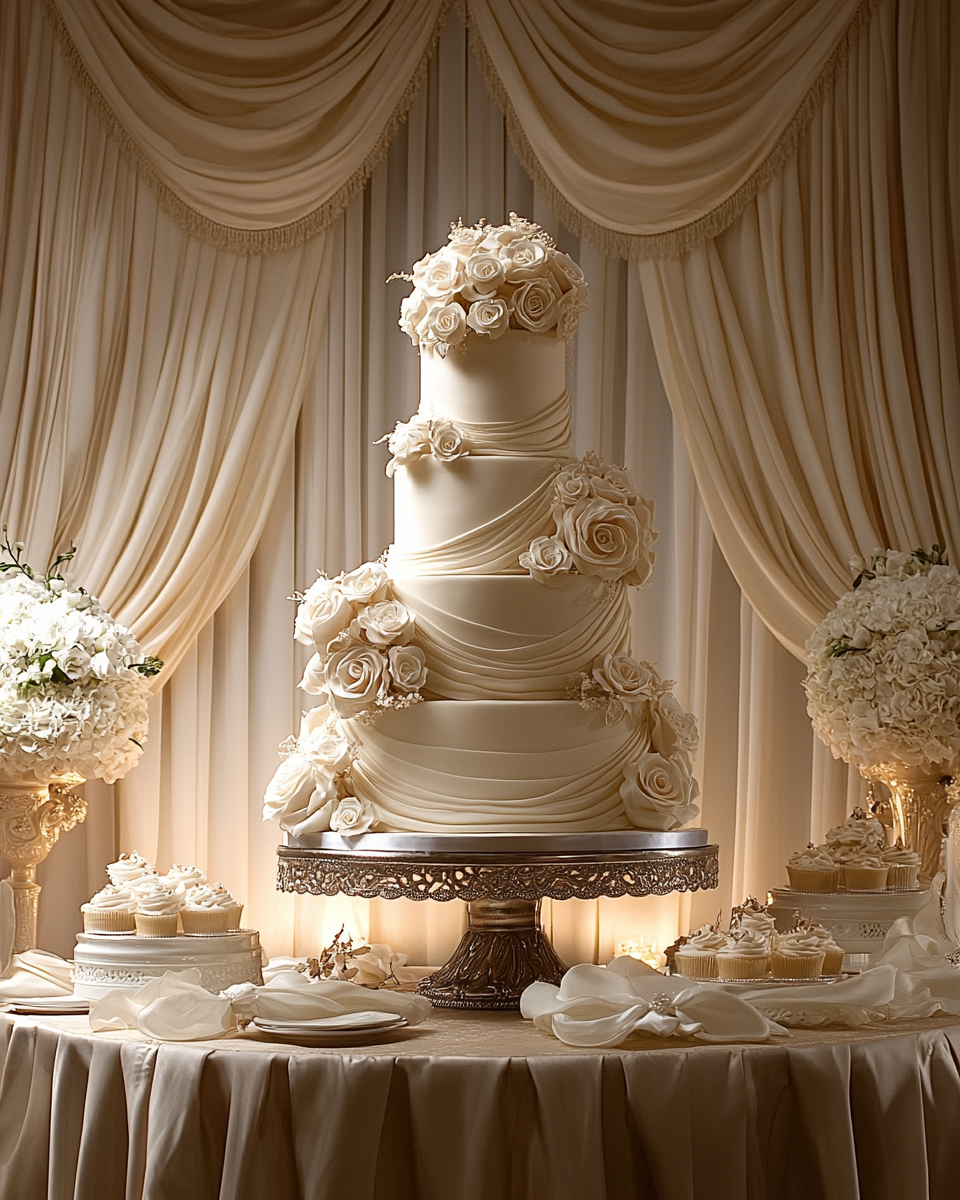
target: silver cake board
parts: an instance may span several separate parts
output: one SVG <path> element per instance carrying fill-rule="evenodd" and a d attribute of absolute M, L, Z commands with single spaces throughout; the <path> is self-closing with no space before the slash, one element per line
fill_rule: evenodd
<path fill-rule="evenodd" d="M 710 844 L 707 831 L 698 829 L 665 833 L 640 830 L 565 834 L 454 834 L 366 833 L 351 837 L 329 833 L 290 838 L 278 848 L 278 887 L 285 891 L 331 896 L 340 893 L 357 897 L 468 902 L 468 928 L 454 954 L 443 967 L 421 981 L 418 990 L 436 1006 L 469 1009 L 518 1009 L 521 992 L 536 979 L 558 984 L 566 969 L 539 925 L 541 900 L 658 895 L 718 887 L 718 846 Z"/>

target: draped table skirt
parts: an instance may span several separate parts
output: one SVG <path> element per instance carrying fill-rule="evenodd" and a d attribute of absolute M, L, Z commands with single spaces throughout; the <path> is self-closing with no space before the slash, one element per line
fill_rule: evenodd
<path fill-rule="evenodd" d="M 572 1050 L 513 1014 L 436 1011 L 424 1025 L 398 1032 L 389 1044 L 341 1049 L 290 1047 L 249 1032 L 206 1043 L 157 1044 L 134 1032 L 92 1034 L 84 1017 L 34 1018 L 0 1016 L 0 1200 L 327 1200 L 345 1196 L 353 1200 L 700 1200 L 920 1200 L 955 1196 L 960 1176 L 960 1019 L 942 1017 L 866 1031 L 795 1031 L 766 1045 L 716 1046 L 645 1038 L 613 1051 Z"/>

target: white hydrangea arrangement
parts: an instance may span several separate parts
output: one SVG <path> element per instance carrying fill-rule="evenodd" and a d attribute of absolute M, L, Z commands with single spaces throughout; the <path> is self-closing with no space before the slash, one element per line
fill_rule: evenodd
<path fill-rule="evenodd" d="M 147 731 L 149 678 L 162 668 L 160 659 L 144 655 L 132 633 L 109 615 L 93 595 L 67 582 L 59 569 L 74 556 L 73 548 L 58 555 L 44 576 L 37 575 L 23 559 L 23 543 L 11 543 L 4 527 L 0 565 L 0 759 L 3 775 L 15 781 L 34 780 L 46 782 L 68 775 L 95 776 L 110 784 L 124 775 L 139 761 Z"/>
<path fill-rule="evenodd" d="M 567 699 L 578 700 L 584 709 L 603 712 L 608 726 L 627 719 L 643 734 L 640 756 L 626 767 L 620 793 L 628 819 L 638 828 L 668 831 L 680 828 L 698 816 L 699 785 L 693 774 L 692 759 L 700 745 L 696 717 L 679 705 L 672 693 L 673 681 L 663 680 L 654 666 L 625 654 L 608 654 L 596 660 L 590 673 L 582 672 L 567 692 Z"/>
<path fill-rule="evenodd" d="M 865 770 L 893 761 L 926 768 L 954 764 L 960 752 L 960 572 L 949 564 L 944 549 L 936 544 L 930 552 L 876 551 L 870 558 L 850 560 L 857 577 L 852 590 L 844 594 L 807 641 L 808 673 L 804 684 L 814 730 L 836 757 Z"/>
<path fill-rule="evenodd" d="M 323 698 L 319 706 L 303 714 L 299 736 L 280 746 L 282 761 L 265 793 L 263 819 L 273 819 L 294 836 L 325 831 L 358 834 L 366 831 L 380 819 L 369 801 L 358 799 L 351 791 L 350 767 L 358 751 L 347 735 L 346 719 L 373 722 L 386 708 L 405 708 L 421 701 L 427 674 L 424 651 L 414 644 L 415 614 L 390 594 L 390 583 L 384 563 L 377 560 L 331 579 L 322 575 L 300 596 L 295 628 L 296 640 L 315 649 L 299 685 L 308 694 Z"/>
<path fill-rule="evenodd" d="M 564 576 L 577 572 L 612 582 L 620 580 L 629 585 L 640 586 L 650 577 L 656 558 L 652 545 L 658 535 L 653 529 L 654 510 L 653 503 L 639 496 L 625 468 L 606 463 L 592 451 L 582 459 L 571 463 L 559 472 L 555 481 L 555 498 L 552 510 L 556 531 L 554 535 L 535 538 L 518 560 L 533 578 L 548 586 L 558 586 Z"/>
<path fill-rule="evenodd" d="M 510 328 L 554 335 L 568 342 L 576 332 L 579 316 L 587 307 L 587 285 L 580 267 L 567 255 L 556 249 L 555 243 L 538 225 L 511 213 L 508 225 L 491 226 L 482 221 L 473 226 L 452 224 L 447 246 L 415 263 L 412 274 L 391 275 L 414 283 L 414 291 L 402 302 L 399 325 L 421 352 L 444 355 L 450 347 L 460 344 L 469 334 L 497 339 Z"/>

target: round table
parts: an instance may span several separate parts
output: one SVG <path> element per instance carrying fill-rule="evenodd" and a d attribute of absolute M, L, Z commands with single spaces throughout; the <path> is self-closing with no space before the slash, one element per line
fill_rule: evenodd
<path fill-rule="evenodd" d="M 908 1200 L 955 1195 L 960 1171 L 960 1017 L 942 1017 L 859 1031 L 795 1031 L 762 1045 L 710 1046 L 689 1041 L 636 1039 L 613 1051 L 573 1050 L 513 1014 L 435 1011 L 423 1025 L 398 1031 L 385 1043 L 339 1050 L 283 1045 L 255 1032 L 202 1043 L 158 1044 L 134 1032 L 91 1034 L 85 1017 L 0 1017 L 0 1199 L 5 1200 L 294 1200 L 527 1200 L 654 1200 Z"/>

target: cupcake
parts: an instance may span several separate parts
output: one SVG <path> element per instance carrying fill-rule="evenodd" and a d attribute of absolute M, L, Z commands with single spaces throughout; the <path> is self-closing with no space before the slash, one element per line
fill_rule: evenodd
<path fill-rule="evenodd" d="M 135 912 L 137 905 L 137 898 L 131 889 L 110 884 L 93 896 L 89 902 L 81 906 L 85 933 L 129 933 L 135 930 Z"/>
<path fill-rule="evenodd" d="M 819 977 L 823 972 L 825 954 L 820 938 L 808 929 L 785 934 L 781 937 L 776 950 L 770 960 L 771 973 L 775 978 L 788 979 L 811 979 Z"/>
<path fill-rule="evenodd" d="M 138 936 L 149 937 L 166 937 L 177 936 L 180 910 L 183 906 L 185 893 L 182 883 L 175 884 L 159 879 L 137 894 L 136 927 Z"/>
<path fill-rule="evenodd" d="M 217 903 L 227 911 L 227 930 L 239 930 L 243 904 L 235 899 L 229 890 L 221 884 L 216 883 L 213 890 L 217 896 Z"/>
<path fill-rule="evenodd" d="M 879 852 L 862 850 L 843 861 L 842 869 L 842 883 L 847 889 L 858 891 L 880 891 L 886 889 L 888 874 L 888 867 L 880 858 Z"/>
<path fill-rule="evenodd" d="M 734 932 L 725 946 L 717 951 L 716 958 L 718 978 L 727 981 L 760 979 L 766 976 L 770 958 L 766 940 L 761 935 L 750 930 Z"/>
<path fill-rule="evenodd" d="M 824 961 L 820 972 L 826 976 L 841 974 L 845 951 L 834 941 L 833 937 L 825 927 L 808 923 L 802 920 L 797 923 L 798 927 L 796 932 L 805 930 L 816 936 L 824 953 Z"/>
<path fill-rule="evenodd" d="M 678 973 L 686 978 L 697 980 L 715 979 L 717 975 L 717 952 L 726 945 L 728 938 L 708 923 L 690 934 L 684 944 L 678 948 L 674 957 L 675 966 Z"/>
<path fill-rule="evenodd" d="M 128 855 L 122 853 L 117 861 L 108 865 L 106 869 L 111 884 L 115 886 L 122 886 L 127 885 L 147 874 L 155 873 L 155 867 L 135 851 Z"/>
<path fill-rule="evenodd" d="M 219 903 L 218 893 L 204 883 L 191 888 L 186 892 L 184 902 L 179 914 L 184 934 L 215 934 L 228 932 L 228 910 Z"/>
<path fill-rule="evenodd" d="M 842 824 L 828 831 L 825 840 L 829 849 L 856 848 L 865 848 L 869 850 L 879 850 L 884 845 L 884 832 L 882 824 L 873 816 L 858 807 L 852 813 Z"/>
<path fill-rule="evenodd" d="M 734 933 L 739 930 L 748 930 L 758 934 L 763 937 L 767 945 L 768 951 L 772 951 L 775 946 L 779 936 L 774 919 L 762 905 L 753 897 L 747 897 L 742 906 L 734 907 L 731 932 Z"/>
<path fill-rule="evenodd" d="M 836 891 L 840 881 L 840 868 L 830 853 L 825 849 L 820 849 L 810 843 L 807 848 L 792 855 L 786 864 L 791 888 L 797 891 L 819 893 Z"/>
<path fill-rule="evenodd" d="M 888 868 L 887 887 L 899 890 L 916 890 L 919 885 L 920 856 L 913 850 L 903 845 L 902 840 L 898 839 L 895 845 L 888 848 L 881 853 L 881 860 Z"/>

